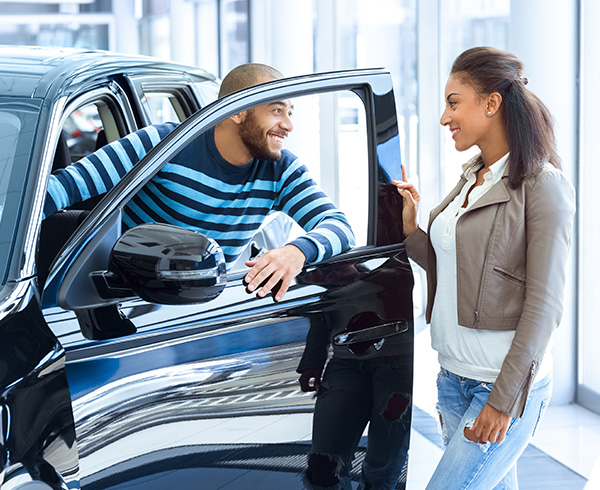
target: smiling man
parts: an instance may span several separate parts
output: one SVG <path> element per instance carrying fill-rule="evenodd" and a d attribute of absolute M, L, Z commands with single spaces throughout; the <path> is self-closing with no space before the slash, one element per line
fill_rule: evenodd
<path fill-rule="evenodd" d="M 281 100 L 247 110 L 232 116 L 199 136 L 168 162 L 129 202 L 123 210 L 123 228 L 128 229 L 145 222 L 163 222 L 196 230 L 216 240 L 223 250 L 229 269 L 244 250 L 268 214 L 274 211 L 282 211 L 296 221 L 307 233 L 279 248 L 273 249 L 246 263 L 250 268 L 244 280 L 249 291 L 256 291 L 260 298 L 273 291 L 275 300 L 279 301 L 287 291 L 293 279 L 307 263 L 315 263 L 349 249 L 354 243 L 354 235 L 345 217 L 310 177 L 307 170 L 293 154 L 283 148 L 285 138 L 294 128 L 291 120 L 293 106 L 290 100 Z M 50 179 L 44 211 L 45 218 L 56 211 L 109 190 L 162 139 L 179 124 L 173 122 L 144 128 L 110 144 L 64 169 L 55 171 Z M 253 63 L 236 67 L 222 81 L 219 97 L 250 86 L 282 78 L 281 73 L 267 65 Z"/>

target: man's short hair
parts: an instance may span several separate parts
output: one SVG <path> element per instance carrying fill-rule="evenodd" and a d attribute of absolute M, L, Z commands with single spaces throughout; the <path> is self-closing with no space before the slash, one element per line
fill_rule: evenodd
<path fill-rule="evenodd" d="M 222 81 L 219 92 L 219 98 L 229 94 L 267 80 L 274 80 L 284 78 L 280 72 L 274 68 L 268 65 L 257 63 L 248 63 L 236 67 L 229 72 Z"/>

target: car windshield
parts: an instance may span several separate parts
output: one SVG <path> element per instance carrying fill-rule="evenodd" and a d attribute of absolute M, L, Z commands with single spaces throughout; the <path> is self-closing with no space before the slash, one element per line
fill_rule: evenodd
<path fill-rule="evenodd" d="M 0 243 L 0 284 L 5 285 L 10 264 L 10 258 L 15 241 L 21 208 L 25 180 L 28 174 L 29 163 L 39 111 L 39 101 L 31 99 L 24 99 L 0 97 Z"/>

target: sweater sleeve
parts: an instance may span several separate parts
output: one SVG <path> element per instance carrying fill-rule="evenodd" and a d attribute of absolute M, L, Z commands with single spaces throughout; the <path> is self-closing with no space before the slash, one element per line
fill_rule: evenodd
<path fill-rule="evenodd" d="M 296 159 L 286 168 L 282 177 L 277 207 L 297 222 L 307 233 L 290 242 L 301 250 L 305 254 L 307 263 L 316 263 L 348 250 L 356 244 L 354 234 L 345 216 L 311 178 L 306 168 Z"/>
<path fill-rule="evenodd" d="M 109 190 L 162 139 L 176 127 L 176 123 L 166 123 L 141 129 L 103 147 L 91 154 L 63 169 L 56 170 L 50 177 L 44 209 L 44 219 L 59 210 L 104 193 Z"/>

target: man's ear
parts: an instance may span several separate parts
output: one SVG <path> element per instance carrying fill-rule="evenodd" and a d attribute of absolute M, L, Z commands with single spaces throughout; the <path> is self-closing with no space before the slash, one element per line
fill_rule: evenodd
<path fill-rule="evenodd" d="M 234 123 L 239 125 L 240 124 L 244 121 L 246 111 L 245 111 L 232 115 L 230 118 Z"/>

